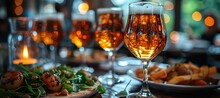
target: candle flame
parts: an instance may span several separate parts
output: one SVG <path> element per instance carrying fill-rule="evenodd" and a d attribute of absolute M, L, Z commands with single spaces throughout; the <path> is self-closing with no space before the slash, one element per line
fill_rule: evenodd
<path fill-rule="evenodd" d="M 23 49 L 23 56 L 24 58 L 28 58 L 28 49 L 26 45 L 25 45 Z"/>

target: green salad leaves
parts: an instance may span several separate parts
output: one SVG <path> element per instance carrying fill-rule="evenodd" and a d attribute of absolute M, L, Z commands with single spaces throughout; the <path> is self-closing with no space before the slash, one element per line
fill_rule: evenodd
<path fill-rule="evenodd" d="M 19 86 L 19 88 L 13 90 L 5 88 L 4 89 L 1 85 L 3 84 L 0 84 L 0 95 L 4 97 L 16 98 L 31 97 L 36 98 L 40 98 L 46 96 L 47 92 L 53 92 L 48 89 L 46 83 L 43 81 L 41 76 L 45 73 L 50 73 L 50 74 L 58 76 L 62 86 L 60 90 L 59 91 L 63 90 L 61 89 L 66 89 L 69 93 L 73 92 L 77 92 L 91 88 L 93 86 L 97 86 L 96 90 L 97 88 L 98 93 L 102 94 L 105 93 L 105 88 L 93 77 L 89 76 L 87 72 L 83 70 L 81 70 L 77 71 L 65 65 L 62 65 L 49 70 L 43 70 L 38 67 L 36 67 L 30 70 L 31 69 L 27 67 L 22 64 L 20 64 L 15 67 L 17 67 L 16 69 L 21 72 L 24 78 L 23 77 L 24 80 L 21 86 Z M 3 74 L 4 73 L 0 73 L 1 78 Z"/>

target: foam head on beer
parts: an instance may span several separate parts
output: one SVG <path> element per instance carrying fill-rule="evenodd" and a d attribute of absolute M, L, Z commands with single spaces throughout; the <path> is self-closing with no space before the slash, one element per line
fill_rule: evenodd
<path fill-rule="evenodd" d="M 116 13 L 122 13 L 122 9 L 120 8 L 113 7 L 111 8 L 98 8 L 97 11 L 98 14 L 113 13 L 113 14 Z"/>
<path fill-rule="evenodd" d="M 145 13 L 146 14 L 161 14 L 163 10 L 163 9 L 162 5 L 158 3 L 159 4 L 155 3 L 143 4 L 139 3 L 141 4 L 135 3 L 131 3 L 130 6 L 130 13 L 134 13 L 139 14 L 137 13 L 141 14 Z"/>
<path fill-rule="evenodd" d="M 45 19 L 49 19 L 56 20 L 63 21 L 64 17 L 64 14 L 62 13 L 49 13 L 47 14 L 41 14 L 44 16 L 41 16 Z"/>
<path fill-rule="evenodd" d="M 95 14 L 93 10 L 89 10 L 88 12 L 84 14 L 78 13 L 72 13 L 72 20 L 84 20 L 91 21 L 91 22 L 95 20 L 95 15 L 94 17 Z"/>

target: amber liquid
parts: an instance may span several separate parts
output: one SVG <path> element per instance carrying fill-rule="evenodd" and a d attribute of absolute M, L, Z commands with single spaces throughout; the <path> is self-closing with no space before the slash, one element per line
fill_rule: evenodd
<path fill-rule="evenodd" d="M 95 31 L 95 37 L 96 41 L 99 45 L 102 48 L 106 51 L 115 51 L 120 48 L 120 47 L 122 44 L 124 35 L 123 32 L 122 14 L 123 13 L 117 14 L 113 14 L 107 13 L 109 14 L 100 14 L 98 17 L 98 25 Z"/>
<path fill-rule="evenodd" d="M 38 20 L 34 21 L 32 29 L 33 30 L 37 32 L 32 32 L 31 37 L 32 35 L 33 40 L 39 43 L 40 42 L 42 42 L 45 35 L 45 22 L 42 21 L 44 20 Z"/>
<path fill-rule="evenodd" d="M 150 60 L 157 56 L 164 48 L 166 44 L 166 37 L 164 23 L 159 14 L 130 14 L 128 18 L 128 22 L 126 26 L 124 39 L 125 43 L 130 51 L 134 54 L 137 58 L 145 60 Z"/>
<path fill-rule="evenodd" d="M 51 45 L 56 46 L 60 43 L 64 36 L 64 33 L 61 22 L 59 20 L 53 19 L 47 19 L 46 22 L 46 31 L 41 34 L 43 42 L 47 45 Z"/>
<path fill-rule="evenodd" d="M 87 47 L 91 42 L 93 38 L 93 27 L 92 22 L 85 20 L 73 20 L 72 23 L 72 29 L 69 35 L 70 40 L 71 38 L 72 43 L 74 43 L 78 48 L 83 47 Z"/>

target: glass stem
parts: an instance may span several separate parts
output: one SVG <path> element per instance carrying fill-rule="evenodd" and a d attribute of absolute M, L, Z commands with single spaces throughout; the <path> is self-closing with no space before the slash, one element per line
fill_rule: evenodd
<path fill-rule="evenodd" d="M 81 60 L 82 58 L 82 65 L 85 66 L 86 66 L 86 55 L 85 54 L 86 48 L 82 47 L 80 47 L 79 50 L 82 56 Z"/>
<path fill-rule="evenodd" d="M 50 58 L 52 61 L 53 62 L 57 61 L 56 60 L 56 47 L 52 45 L 50 47 L 49 45 L 50 53 Z"/>
<path fill-rule="evenodd" d="M 110 67 L 109 73 L 112 75 L 112 79 L 114 79 L 115 78 L 114 73 L 114 65 L 115 55 L 114 57 L 115 52 L 113 51 L 109 51 L 108 54 L 109 63 Z"/>
<path fill-rule="evenodd" d="M 40 58 L 45 59 L 47 54 L 46 52 L 46 48 L 44 44 L 45 43 L 39 43 L 39 49 L 41 50 L 39 50 L 41 53 Z"/>
<path fill-rule="evenodd" d="M 143 69 L 144 69 L 143 73 L 145 77 L 143 80 L 142 84 L 142 88 L 140 92 L 141 96 L 144 97 L 149 97 L 150 98 L 151 94 L 148 87 L 148 68 L 150 61 L 142 61 Z"/>

